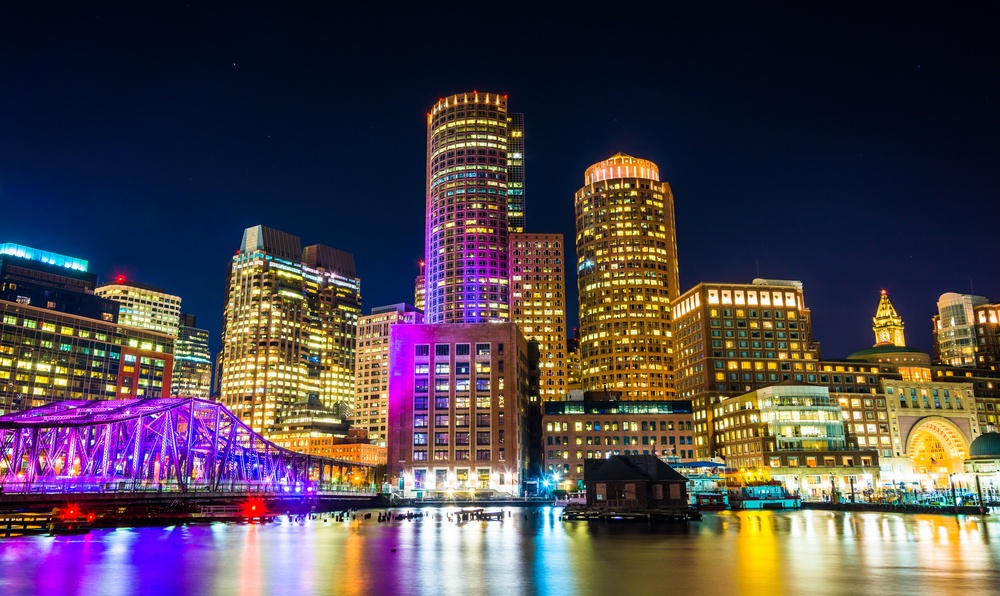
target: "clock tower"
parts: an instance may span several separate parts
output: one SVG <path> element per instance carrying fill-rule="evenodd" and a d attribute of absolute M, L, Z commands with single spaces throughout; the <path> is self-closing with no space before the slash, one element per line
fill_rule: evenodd
<path fill-rule="evenodd" d="M 886 291 L 882 290 L 876 314 L 873 318 L 873 329 L 876 340 L 875 346 L 893 345 L 905 348 L 904 325 L 902 320 L 889 300 Z"/>

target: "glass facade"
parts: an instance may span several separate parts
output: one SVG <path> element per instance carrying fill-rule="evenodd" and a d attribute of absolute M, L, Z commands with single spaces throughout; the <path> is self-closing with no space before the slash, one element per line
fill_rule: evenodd
<path fill-rule="evenodd" d="M 158 332 L 176 337 L 179 333 L 181 306 L 181 297 L 168 294 L 161 288 L 126 281 L 121 277 L 114 283 L 95 288 L 95 294 L 102 297 L 119 303 L 119 314 L 118 323 Z"/>
<path fill-rule="evenodd" d="M 938 315 L 934 317 L 934 333 L 935 349 L 938 360 L 945 365 L 961 367 L 974 367 L 976 363 L 977 342 L 974 311 L 976 307 L 988 304 L 988 300 L 983 296 L 966 295 L 948 292 L 942 295 L 938 301 Z"/>
<path fill-rule="evenodd" d="M 224 317 L 220 361 L 220 400 L 257 432 L 267 433 L 286 407 L 310 397 L 317 397 L 324 406 L 332 407 L 339 403 L 354 404 L 354 359 L 357 321 L 361 310 L 360 281 L 355 275 L 352 255 L 321 245 L 311 246 L 300 252 L 298 237 L 260 226 L 246 230 L 241 249 L 232 259 Z"/>
<path fill-rule="evenodd" d="M 171 393 L 175 396 L 191 396 L 201 398 L 209 398 L 211 393 L 212 367 L 208 331 L 196 328 L 196 320 L 194 316 L 182 314 L 178 337 L 175 343 L 175 350 L 174 373 Z"/>

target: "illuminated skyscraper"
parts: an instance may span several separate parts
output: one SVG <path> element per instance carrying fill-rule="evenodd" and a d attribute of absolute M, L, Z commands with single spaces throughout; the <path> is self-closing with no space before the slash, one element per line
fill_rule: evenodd
<path fill-rule="evenodd" d="M 673 197 L 668 183 L 660 181 L 657 164 L 621 153 L 587 168 L 584 186 L 575 194 L 580 330 L 581 379 L 584 390 L 619 390 L 624 400 L 657 400 L 673 396 L 671 377 L 671 300 L 679 294 Z"/>
<path fill-rule="evenodd" d="M 508 120 L 508 228 L 511 233 L 519 233 L 525 231 L 525 206 L 524 185 L 525 179 L 524 156 L 524 115 L 520 113 L 508 113 Z"/>
<path fill-rule="evenodd" d="M 352 255 L 323 245 L 313 245 L 301 250 L 299 237 L 262 226 L 246 229 L 239 251 L 232 259 L 228 280 L 228 293 L 224 316 L 220 360 L 220 401 L 258 432 L 267 433 L 286 407 L 314 396 L 327 408 L 339 403 L 354 404 L 354 355 L 357 319 L 360 313 L 360 280 L 356 277 Z"/>
<path fill-rule="evenodd" d="M 533 234 L 512 232 L 510 236 L 511 282 L 511 298 L 514 321 L 528 340 L 536 340 L 539 345 L 539 392 L 542 402 L 564 398 L 567 390 L 567 357 L 565 315 L 565 277 L 564 244 L 562 234 Z"/>
<path fill-rule="evenodd" d="M 167 294 L 163 288 L 126 279 L 121 275 L 117 275 L 113 283 L 100 286 L 95 289 L 95 294 L 119 303 L 119 324 L 145 329 L 177 337 L 179 333 L 181 306 L 181 297 Z"/>
<path fill-rule="evenodd" d="M 197 327 L 196 316 L 188 314 L 180 314 L 179 334 L 175 342 L 174 361 L 174 371 L 171 396 L 190 396 L 206 399 L 211 395 L 212 367 L 208 331 Z"/>
<path fill-rule="evenodd" d="M 388 403 L 389 351 L 390 328 L 397 324 L 418 324 L 423 322 L 423 314 L 410 305 L 403 303 L 374 308 L 370 315 L 360 317 L 358 323 L 356 355 L 354 427 L 365 429 L 371 442 L 383 447 L 386 443 Z"/>
<path fill-rule="evenodd" d="M 464 323 L 510 321 L 508 282 L 508 120 L 506 95 L 472 92 L 455 95 L 439 100 L 427 115 L 426 259 L 425 320 L 429 323 Z"/>
<path fill-rule="evenodd" d="M 389 476 L 407 494 L 443 495 L 454 489 L 519 495 L 529 474 L 529 394 L 534 390 L 529 371 L 538 365 L 537 349 L 510 320 L 509 234 L 512 225 L 523 226 L 523 162 L 508 153 L 512 127 L 518 129 L 517 142 L 523 141 L 521 115 L 507 115 L 507 96 L 472 91 L 443 98 L 428 112 L 424 324 L 393 325 L 390 338 L 389 417 L 387 444 Z M 517 193 L 509 195 L 508 167 L 520 169 Z M 507 219 L 512 200 L 522 220 L 515 224 Z"/>

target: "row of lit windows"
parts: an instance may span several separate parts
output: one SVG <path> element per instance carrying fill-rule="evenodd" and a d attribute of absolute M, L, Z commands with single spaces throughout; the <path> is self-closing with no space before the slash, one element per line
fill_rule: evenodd
<path fill-rule="evenodd" d="M 450 450 L 446 449 L 441 450 L 435 449 L 433 452 L 433 461 L 448 461 L 452 459 L 450 456 Z M 475 461 L 491 461 L 492 457 L 491 449 L 477 449 L 475 452 Z M 463 461 L 470 460 L 471 451 L 464 449 L 454 449 L 454 461 Z M 413 450 L 413 461 L 428 461 L 428 450 Z M 497 457 L 498 461 L 505 461 L 505 452 L 504 448 L 500 448 Z"/>
<path fill-rule="evenodd" d="M 610 450 L 604 451 L 596 450 L 577 450 L 575 460 L 590 459 L 605 459 L 609 458 L 613 455 L 640 455 L 640 450 Z M 571 458 L 572 452 L 560 450 L 547 450 L 547 461 L 559 459 L 567 460 Z M 678 450 L 670 453 L 682 459 L 694 459 L 694 450 Z M 651 455 L 650 450 L 642 450 L 641 455 Z M 548 464 L 548 470 L 551 474 L 554 470 L 552 464 Z M 577 466 L 577 474 L 583 473 L 582 466 Z M 568 474 L 569 470 L 568 466 L 563 469 L 563 473 Z M 652 454 L 657 454 L 657 450 L 652 450 Z"/>

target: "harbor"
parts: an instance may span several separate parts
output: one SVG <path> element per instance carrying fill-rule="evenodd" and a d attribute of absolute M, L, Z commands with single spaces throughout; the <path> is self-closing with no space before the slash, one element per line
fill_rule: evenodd
<path fill-rule="evenodd" d="M 674 588 L 699 593 L 848 594 L 858 588 L 843 582 L 846 577 L 880 577 L 881 594 L 957 593 L 990 594 L 1000 582 L 1000 546 L 987 537 L 1000 534 L 1000 517 L 825 511 L 728 511 L 705 513 L 700 521 L 687 523 L 626 523 L 559 520 L 559 507 L 505 508 L 503 521 L 458 520 L 454 514 L 461 508 L 392 509 L 393 520 L 379 522 L 378 516 L 390 510 L 359 511 L 338 521 L 334 515 L 279 516 L 269 523 L 193 523 L 160 527 L 95 528 L 83 536 L 28 536 L 0 540 L 0 558 L 4 563 L 0 591 L 13 595 L 44 589 L 48 593 L 137 593 L 138 581 L 165 593 L 208 594 L 260 593 L 444 593 L 462 590 L 473 594 L 534 593 L 611 593 L 624 590 L 656 590 L 662 588 L 664 563 L 684 572 L 671 575 Z M 741 557 L 720 556 L 738 550 Z"/>

